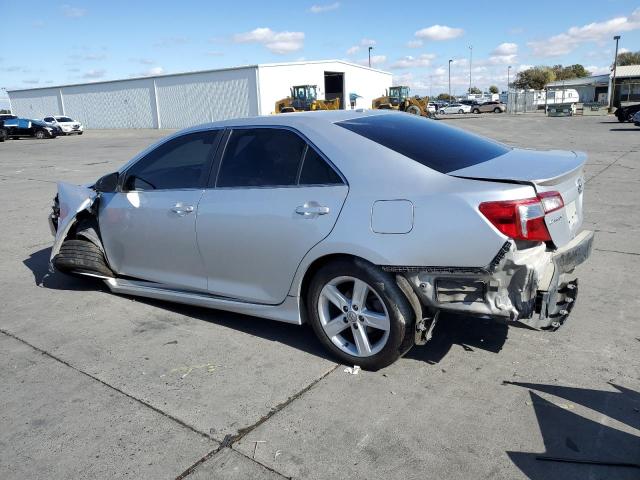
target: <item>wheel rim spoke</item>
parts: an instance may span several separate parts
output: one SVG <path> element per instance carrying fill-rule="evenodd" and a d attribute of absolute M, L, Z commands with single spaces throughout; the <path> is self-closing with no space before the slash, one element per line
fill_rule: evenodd
<path fill-rule="evenodd" d="M 322 291 L 322 295 L 330 301 L 335 306 L 342 310 L 344 307 L 349 305 L 348 299 L 338 290 L 336 286 L 332 285 L 325 285 Z"/>
<path fill-rule="evenodd" d="M 371 354 L 371 346 L 365 328 L 361 327 L 353 326 L 352 330 L 358 354 L 362 356 L 367 356 Z"/>
<path fill-rule="evenodd" d="M 344 316 L 340 315 L 324 325 L 324 329 L 328 337 L 332 338 L 339 334 L 349 327 L 349 324 L 343 321 L 343 317 Z"/>
<path fill-rule="evenodd" d="M 369 310 L 361 311 L 361 314 L 364 318 L 364 325 L 380 330 L 389 331 L 390 327 L 390 323 L 388 317 L 383 313 L 374 312 Z"/>
<path fill-rule="evenodd" d="M 361 309 L 363 309 L 365 304 L 369 288 L 367 284 L 359 279 L 355 279 L 354 284 L 352 298 L 352 304 L 357 306 Z"/>

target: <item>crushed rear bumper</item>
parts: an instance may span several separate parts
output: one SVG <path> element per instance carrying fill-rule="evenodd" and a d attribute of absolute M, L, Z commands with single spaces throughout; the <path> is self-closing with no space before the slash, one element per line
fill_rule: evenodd
<path fill-rule="evenodd" d="M 521 323 L 535 329 L 554 330 L 560 327 L 569 315 L 577 296 L 577 278 L 573 270 L 590 256 L 594 235 L 592 231 L 583 231 L 564 247 L 551 251 L 543 244 L 531 248 L 519 249 L 512 240 L 506 243 L 489 266 L 481 268 L 447 267 L 411 267 L 398 271 L 408 280 L 423 305 L 433 311 L 451 311 Z"/>

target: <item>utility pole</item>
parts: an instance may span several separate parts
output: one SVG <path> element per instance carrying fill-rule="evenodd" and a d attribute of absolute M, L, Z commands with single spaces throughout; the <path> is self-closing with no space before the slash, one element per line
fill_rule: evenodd
<path fill-rule="evenodd" d="M 469 94 L 471 93 L 472 83 L 472 56 L 473 46 L 471 45 L 469 45 L 470 55 L 469 74 L 469 88 L 468 92 Z"/>
<path fill-rule="evenodd" d="M 448 101 L 451 102 L 451 67 L 452 59 L 449 59 L 448 66 L 448 94 L 449 96 Z"/>
<path fill-rule="evenodd" d="M 617 35 L 613 37 L 616 42 L 615 54 L 613 68 L 613 75 L 612 84 L 609 101 L 609 112 L 611 113 L 613 110 L 613 105 L 615 94 L 616 71 L 618 51 L 618 43 L 621 35 Z"/>
<path fill-rule="evenodd" d="M 370 68 L 371 66 L 371 52 L 373 48 L 373 46 L 369 46 L 368 49 L 368 64 Z"/>
<path fill-rule="evenodd" d="M 508 67 L 508 71 L 507 88 L 507 95 L 510 89 L 510 70 L 512 67 L 510 64 Z"/>

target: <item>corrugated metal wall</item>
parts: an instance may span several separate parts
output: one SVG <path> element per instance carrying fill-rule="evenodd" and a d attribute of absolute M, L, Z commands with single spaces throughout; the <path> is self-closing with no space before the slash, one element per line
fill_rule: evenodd
<path fill-rule="evenodd" d="M 150 78 L 114 81 L 46 89 L 26 90 L 9 92 L 14 114 L 22 117 L 40 119 L 48 115 L 67 115 L 83 123 L 88 129 L 134 128 L 182 128 L 213 121 L 258 114 L 258 103 L 255 67 Z"/>
<path fill-rule="evenodd" d="M 102 129 L 119 128 L 157 128 L 155 120 L 152 80 L 148 79 L 67 87 L 62 88 L 62 92 L 65 114 L 83 123 L 86 128 Z"/>
<path fill-rule="evenodd" d="M 41 89 L 29 91 L 21 91 L 19 95 L 10 94 L 12 110 L 17 115 L 28 118 L 40 119 L 48 115 L 59 115 L 63 113 L 59 101 L 59 88 L 52 88 L 50 89 Z"/>
<path fill-rule="evenodd" d="M 232 118 L 257 115 L 257 93 L 255 73 L 255 68 L 201 73 L 170 77 L 161 77 L 156 79 L 156 85 L 159 114 L 162 128 L 181 128 L 185 126 Z"/>

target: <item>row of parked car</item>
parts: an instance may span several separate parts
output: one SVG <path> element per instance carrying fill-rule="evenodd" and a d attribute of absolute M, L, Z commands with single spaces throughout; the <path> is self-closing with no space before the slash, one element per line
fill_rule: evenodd
<path fill-rule="evenodd" d="M 498 101 L 479 102 L 470 100 L 463 100 L 456 103 L 434 103 L 434 113 L 443 114 L 459 114 L 472 113 L 476 114 L 485 113 L 504 113 L 506 110 L 506 105 Z"/>
<path fill-rule="evenodd" d="M 61 135 L 83 134 L 83 128 L 82 124 L 66 116 L 49 116 L 45 117 L 41 120 L 21 118 L 14 115 L 6 114 L 0 114 L 0 143 L 7 139 L 15 139 L 25 137 L 30 137 L 40 139 L 51 139 Z"/>

